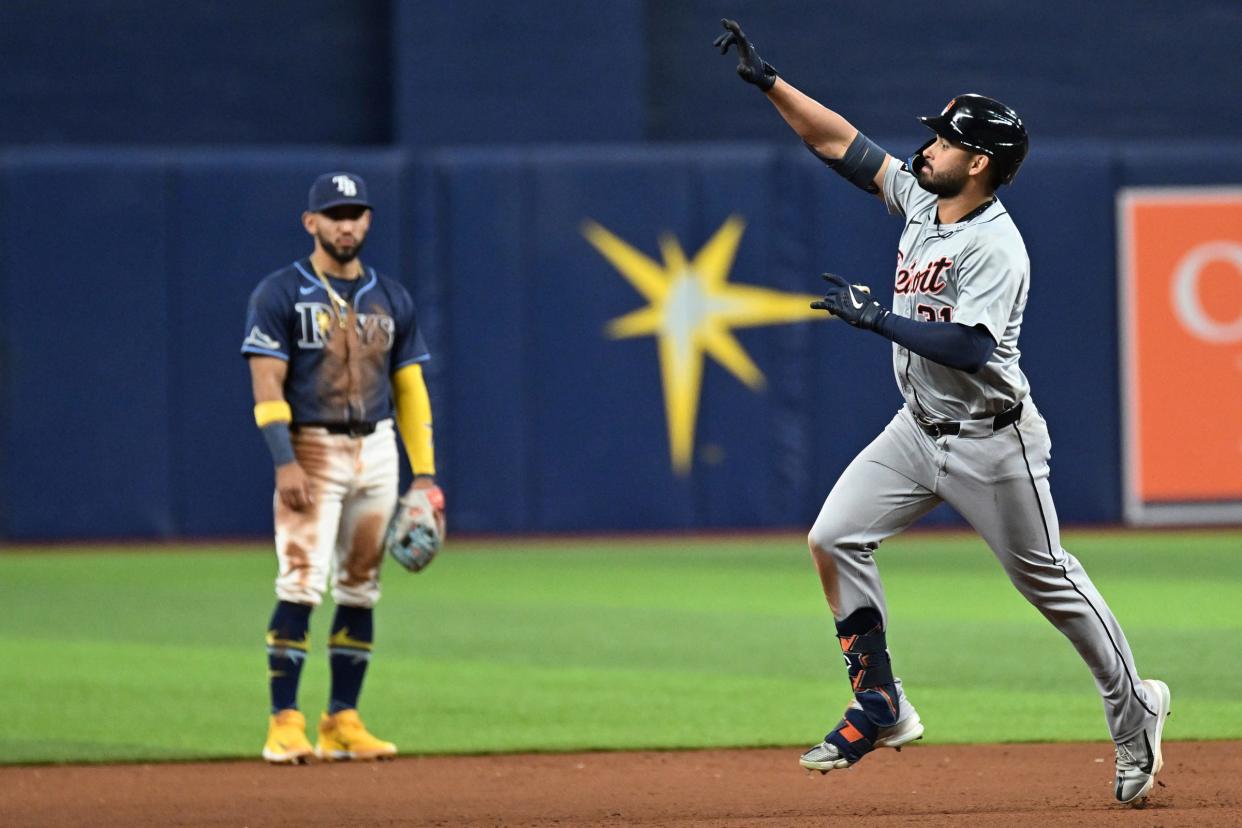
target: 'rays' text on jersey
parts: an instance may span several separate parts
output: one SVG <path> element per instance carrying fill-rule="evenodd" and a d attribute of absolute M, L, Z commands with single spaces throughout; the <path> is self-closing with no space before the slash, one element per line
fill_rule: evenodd
<path fill-rule="evenodd" d="M 327 304 L 315 302 L 300 302 L 295 304 L 294 308 L 300 323 L 300 338 L 297 344 L 301 349 L 322 349 L 325 345 L 325 335 L 334 321 L 332 309 Z M 356 330 L 360 342 L 365 345 L 373 345 L 378 344 L 383 351 L 390 351 L 395 341 L 395 322 L 389 315 L 381 314 L 356 313 Z"/>

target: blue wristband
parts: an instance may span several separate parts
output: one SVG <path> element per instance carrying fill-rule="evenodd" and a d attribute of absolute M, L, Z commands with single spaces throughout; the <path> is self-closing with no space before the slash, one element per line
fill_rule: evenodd
<path fill-rule="evenodd" d="M 278 467 L 297 461 L 293 449 L 288 422 L 279 421 L 270 423 L 262 428 L 261 431 L 271 453 L 274 465 Z"/>

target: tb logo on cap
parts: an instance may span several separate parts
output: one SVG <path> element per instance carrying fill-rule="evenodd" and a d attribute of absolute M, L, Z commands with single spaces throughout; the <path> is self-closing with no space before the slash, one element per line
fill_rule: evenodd
<path fill-rule="evenodd" d="M 357 195 L 357 185 L 351 178 L 345 175 L 337 175 L 332 178 L 332 182 L 336 185 L 338 191 L 347 197 L 353 197 Z"/>

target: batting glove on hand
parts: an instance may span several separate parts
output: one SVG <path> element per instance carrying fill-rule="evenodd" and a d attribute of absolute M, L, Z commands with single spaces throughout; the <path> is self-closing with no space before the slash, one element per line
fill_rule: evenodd
<path fill-rule="evenodd" d="M 721 24 L 728 31 L 716 39 L 713 45 L 719 49 L 722 55 L 727 54 L 730 46 L 736 45 L 739 61 L 736 71 L 743 80 L 756 86 L 766 92 L 772 88 L 778 75 L 777 71 L 759 56 L 753 43 L 749 41 L 736 21 L 722 18 Z"/>
<path fill-rule="evenodd" d="M 811 303 L 810 307 L 827 311 L 844 320 L 852 326 L 876 331 L 890 311 L 870 296 L 869 288 L 859 285 L 852 285 L 843 277 L 830 273 L 824 273 L 821 277 L 831 285 L 823 299 Z"/>

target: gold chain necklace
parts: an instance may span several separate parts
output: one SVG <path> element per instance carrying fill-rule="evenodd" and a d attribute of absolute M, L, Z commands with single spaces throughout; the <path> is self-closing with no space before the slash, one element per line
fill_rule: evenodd
<path fill-rule="evenodd" d="M 331 285 L 312 259 L 311 262 L 312 268 L 333 303 L 333 309 L 340 328 L 346 329 L 350 304 Z M 359 261 L 360 272 L 359 279 L 364 271 L 361 261 Z"/>

